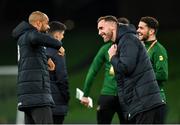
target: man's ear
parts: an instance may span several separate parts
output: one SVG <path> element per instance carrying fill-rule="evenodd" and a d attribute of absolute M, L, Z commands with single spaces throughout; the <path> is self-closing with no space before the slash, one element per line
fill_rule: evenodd
<path fill-rule="evenodd" d="M 149 33 L 151 34 L 155 34 L 155 29 L 150 28 Z"/>
<path fill-rule="evenodd" d="M 42 26 L 42 22 L 38 20 L 36 23 L 36 25 L 40 28 Z"/>
<path fill-rule="evenodd" d="M 110 22 L 112 23 L 110 27 L 112 30 L 115 30 L 117 26 L 118 25 L 114 22 Z"/>

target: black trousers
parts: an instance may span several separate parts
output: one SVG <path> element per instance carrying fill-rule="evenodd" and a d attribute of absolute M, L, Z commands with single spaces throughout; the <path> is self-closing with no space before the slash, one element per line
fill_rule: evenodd
<path fill-rule="evenodd" d="M 51 107 L 47 106 L 43 107 L 29 108 L 25 111 L 25 124 L 52 124 L 53 122 Z"/>
<path fill-rule="evenodd" d="M 123 124 L 127 123 L 123 116 L 120 106 L 118 98 L 118 96 L 105 95 L 101 95 L 99 98 L 97 110 L 97 123 L 100 124 L 111 124 L 114 114 L 117 113 L 121 124 Z"/>
<path fill-rule="evenodd" d="M 129 124 L 164 124 L 165 122 L 166 115 L 167 109 L 166 105 L 161 105 L 163 106 L 159 106 L 150 110 L 137 114 L 133 119 L 129 121 Z"/>
<path fill-rule="evenodd" d="M 53 120 L 54 124 L 63 124 L 64 118 L 66 116 L 62 115 L 53 115 Z"/>

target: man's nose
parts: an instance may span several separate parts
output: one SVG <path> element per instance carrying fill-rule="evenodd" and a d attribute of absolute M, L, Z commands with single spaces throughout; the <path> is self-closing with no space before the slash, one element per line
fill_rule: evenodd
<path fill-rule="evenodd" d="M 50 29 L 50 27 L 51 26 L 47 25 L 47 29 Z"/>
<path fill-rule="evenodd" d="M 137 30 L 138 34 L 139 32 L 139 27 Z"/>
<path fill-rule="evenodd" d="M 100 36 L 102 32 L 100 31 L 98 33 Z"/>

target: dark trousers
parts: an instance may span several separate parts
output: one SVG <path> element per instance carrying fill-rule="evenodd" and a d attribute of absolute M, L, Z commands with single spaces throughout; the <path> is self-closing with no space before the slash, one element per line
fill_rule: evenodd
<path fill-rule="evenodd" d="M 137 114 L 133 119 L 129 121 L 129 124 L 164 124 L 166 116 L 166 112 L 167 108 L 166 110 L 166 105 L 161 105 L 163 106 L 159 106 L 150 110 Z"/>
<path fill-rule="evenodd" d="M 54 124 L 63 124 L 64 118 L 66 116 L 62 115 L 53 115 L 53 120 Z"/>
<path fill-rule="evenodd" d="M 43 107 L 39 107 L 27 109 L 25 112 L 25 124 L 52 124 L 53 122 L 51 107 L 47 106 Z"/>
<path fill-rule="evenodd" d="M 121 124 L 125 124 L 126 122 L 126 121 L 123 116 L 122 112 L 120 108 L 118 97 L 118 96 L 105 95 L 101 95 L 99 98 L 97 110 L 97 123 L 100 124 L 111 124 L 114 114 L 117 113 Z"/>

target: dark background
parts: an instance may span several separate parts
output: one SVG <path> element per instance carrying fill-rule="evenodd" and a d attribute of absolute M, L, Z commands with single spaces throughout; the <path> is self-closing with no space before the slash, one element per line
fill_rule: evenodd
<path fill-rule="evenodd" d="M 153 16 L 159 20 L 160 24 L 160 30 L 175 30 L 180 28 L 180 17 L 178 13 L 180 10 L 176 0 L 176 2 L 172 0 L 164 1 L 151 0 L 151 1 L 115 0 L 58 0 L 0 0 L 0 22 L 1 26 L 0 31 L 0 40 L 2 49 L 0 49 L 0 57 L 4 59 L 0 63 L 2 65 L 12 64 L 16 64 L 16 59 L 15 47 L 13 41 L 11 37 L 11 31 L 19 22 L 23 20 L 27 20 L 29 15 L 32 11 L 39 10 L 45 13 L 49 16 L 51 22 L 53 20 L 58 20 L 62 22 L 67 24 L 67 26 L 71 28 L 74 26 L 72 30 L 73 31 L 87 32 L 93 30 L 95 35 L 97 31 L 96 28 L 96 22 L 98 17 L 106 15 L 113 15 L 118 17 L 123 16 L 128 18 L 131 22 L 137 26 L 139 19 L 143 16 Z M 5 49 L 9 48 L 8 51 Z"/>
<path fill-rule="evenodd" d="M 145 1 L 125 0 L 0 0 L 0 66 L 9 65 L 17 65 L 17 61 L 16 41 L 11 36 L 12 29 L 23 20 L 27 21 L 29 14 L 33 11 L 39 10 L 49 15 L 50 21 L 55 20 L 61 21 L 67 25 L 68 29 L 65 34 L 65 38 L 63 40 L 65 50 L 66 48 L 67 65 L 69 76 L 71 97 L 69 113 L 65 120 L 65 123 L 96 123 L 96 111 L 97 101 L 103 81 L 103 67 L 100 71 L 94 81 L 90 95 L 94 101 L 94 109 L 88 109 L 81 105 L 78 100 L 75 99 L 75 89 L 78 88 L 82 89 L 89 66 L 101 45 L 103 45 L 103 40 L 98 36 L 96 20 L 101 16 L 112 15 L 119 17 L 125 17 L 129 19 L 131 23 L 137 27 L 139 21 L 142 16 L 152 16 L 158 19 L 160 26 L 157 36 L 162 45 L 164 45 L 167 50 L 169 59 L 169 80 L 165 85 L 165 89 L 167 97 L 169 110 L 168 111 L 168 115 L 166 121 L 168 123 L 180 123 L 180 96 L 179 98 L 180 78 L 179 76 L 180 72 L 179 46 L 180 38 L 180 18 L 179 14 L 180 10 L 179 4 L 173 0 L 164 1 L 152 0 Z M 0 79 L 0 123 L 15 123 L 16 119 L 16 76 L 12 75 L 6 76 L 1 74 Z M 117 116 L 115 116 L 112 123 L 118 123 Z"/>

